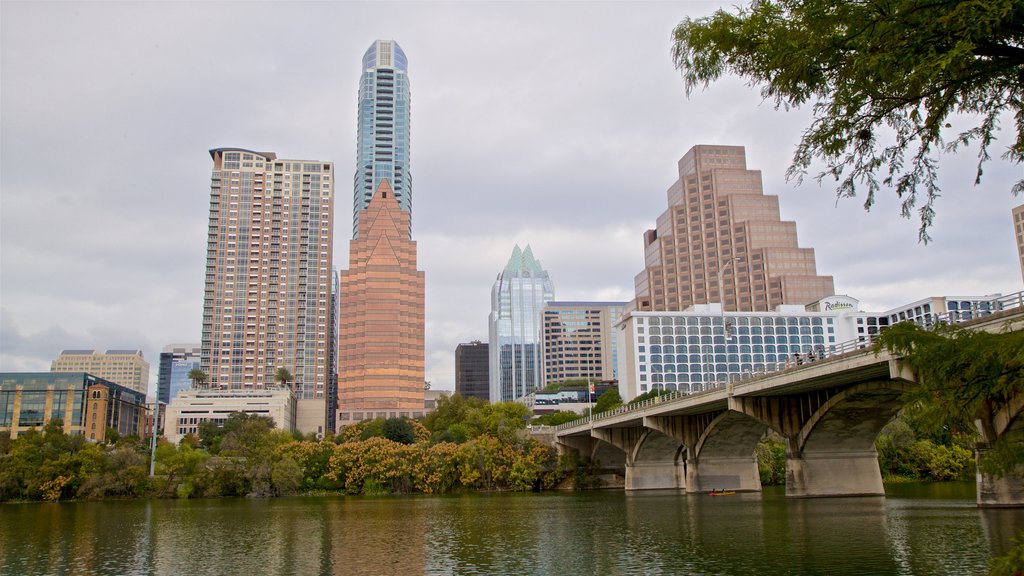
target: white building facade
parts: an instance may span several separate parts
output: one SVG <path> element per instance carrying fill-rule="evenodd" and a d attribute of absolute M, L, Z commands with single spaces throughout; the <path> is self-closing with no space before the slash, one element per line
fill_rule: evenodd
<path fill-rule="evenodd" d="M 164 436 L 170 442 L 177 445 L 186 434 L 197 434 L 199 425 L 206 421 L 224 422 L 232 412 L 241 412 L 252 415 L 263 416 L 273 419 L 276 428 L 290 432 L 295 430 L 296 412 L 296 399 L 289 389 L 275 388 L 257 389 L 191 390 L 182 391 L 167 405 L 164 421 Z"/>
<path fill-rule="evenodd" d="M 655 389 L 692 393 L 725 386 L 728 382 L 781 369 L 794 364 L 815 361 L 842 349 L 863 345 L 887 326 L 908 320 L 927 327 L 939 321 L 956 323 L 988 315 L 1003 308 L 1001 296 L 997 294 L 986 296 L 948 296 L 927 298 L 882 312 L 863 312 L 857 299 L 840 295 L 828 296 L 805 306 L 783 305 L 766 312 L 724 312 L 720 304 L 695 305 L 682 312 L 628 312 L 619 323 L 619 391 L 625 401 Z"/>

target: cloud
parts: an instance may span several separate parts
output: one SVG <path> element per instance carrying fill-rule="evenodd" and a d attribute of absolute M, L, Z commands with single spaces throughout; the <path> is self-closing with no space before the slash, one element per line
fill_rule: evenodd
<path fill-rule="evenodd" d="M 724 79 L 687 97 L 669 56 L 671 30 L 682 17 L 709 14 L 717 3 L 261 3 L 256 7 L 232 3 L 5 3 L 0 4 L 0 268 L 0 370 L 45 369 L 61 348 L 141 347 L 152 365 L 166 343 L 199 340 L 212 147 L 231 146 L 275 152 L 281 157 L 333 161 L 337 179 L 334 260 L 339 270 L 347 267 L 351 219 L 348 185 L 354 170 L 357 96 L 361 55 L 375 38 L 396 38 L 410 57 L 415 237 L 427 283 L 427 377 L 437 389 L 454 387 L 454 349 L 459 342 L 486 338 L 491 284 L 516 244 L 529 244 L 553 278 L 558 299 L 629 299 L 643 262 L 642 234 L 666 207 L 665 191 L 677 177 L 677 161 L 693 144 L 744 144 L 750 169 L 761 170 L 766 193 L 780 195 L 783 217 L 797 222 L 801 245 L 815 248 L 819 273 L 835 275 L 837 290 L 884 308 L 937 294 L 1011 292 L 1021 289 L 1009 212 L 1016 200 L 1008 192 L 1022 170 L 997 159 L 988 166 L 982 186 L 973 187 L 974 153 L 942 159 L 943 190 L 933 244 L 917 244 L 915 222 L 899 219 L 896 200 L 885 193 L 869 214 L 860 209 L 861 198 L 836 202 L 830 187 L 785 182 L 784 172 L 810 113 L 779 110 L 739 79 Z M 1011 142 L 1006 134 L 993 147 L 994 157 Z"/>

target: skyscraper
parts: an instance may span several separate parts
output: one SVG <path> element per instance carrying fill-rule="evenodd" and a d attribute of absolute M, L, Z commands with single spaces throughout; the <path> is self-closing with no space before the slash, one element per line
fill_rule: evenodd
<path fill-rule="evenodd" d="M 416 243 L 407 236 L 409 214 L 402 210 L 386 178 L 381 183 L 366 209 L 359 212 L 360 236 L 351 241 L 349 269 L 340 272 L 341 312 L 339 334 L 338 425 L 343 426 L 364 419 L 405 415 L 411 417 L 421 416 L 424 408 L 424 304 L 425 274 L 417 269 Z"/>
<path fill-rule="evenodd" d="M 760 171 L 746 169 L 744 147 L 699 145 L 692 148 L 678 163 L 679 178 L 668 190 L 668 208 L 657 220 L 657 228 L 644 233 L 645 269 L 636 276 L 636 309 L 643 311 L 681 311 L 694 304 L 724 303 L 726 310 L 771 310 L 780 304 L 807 304 L 834 292 L 832 276 L 817 276 L 813 249 L 798 247 L 795 221 L 781 221 L 778 196 L 763 194 Z"/>
<path fill-rule="evenodd" d="M 220 148 L 209 151 L 213 160 L 202 338 L 202 369 L 207 372 L 211 389 L 257 389 L 278 385 L 274 378 L 279 368 L 288 369 L 293 379 L 286 384 L 294 390 L 304 413 L 298 416 L 301 431 L 308 432 L 325 425 L 329 364 L 334 165 L 318 160 L 279 160 L 275 154 L 232 148 Z M 320 420 L 314 426 L 310 418 Z"/>
<path fill-rule="evenodd" d="M 190 371 L 201 367 L 201 344 L 172 344 L 165 347 L 160 355 L 158 371 L 158 379 L 157 394 L 158 400 L 166 404 L 170 402 L 180 391 L 192 389 L 192 382 L 188 376 Z"/>
<path fill-rule="evenodd" d="M 553 302 L 548 303 L 543 310 L 543 328 L 544 386 L 554 383 L 580 379 L 599 381 L 611 381 L 617 379 L 617 332 L 615 328 L 628 303 L 624 302 Z"/>
<path fill-rule="evenodd" d="M 515 400 L 542 386 L 543 378 L 542 333 L 542 311 L 545 305 L 554 299 L 554 286 L 548 274 L 534 256 L 529 245 L 523 252 L 517 244 L 506 266 L 498 275 L 491 292 L 491 311 L 489 317 L 489 361 L 490 401 L 495 402 Z"/>
<path fill-rule="evenodd" d="M 402 210 L 410 216 L 407 234 L 411 238 L 412 180 L 409 170 L 410 154 L 410 94 L 407 58 L 396 41 L 378 40 L 363 55 L 359 94 L 358 118 L 357 167 L 354 178 L 353 239 L 360 236 L 359 213 L 367 208 L 382 180 L 387 180 Z"/>
<path fill-rule="evenodd" d="M 477 398 L 485 401 L 489 401 L 489 379 L 488 375 L 489 363 L 488 344 L 477 341 L 466 343 L 461 343 L 457 346 L 455 356 L 456 371 L 455 376 L 455 392 L 465 398 Z"/>

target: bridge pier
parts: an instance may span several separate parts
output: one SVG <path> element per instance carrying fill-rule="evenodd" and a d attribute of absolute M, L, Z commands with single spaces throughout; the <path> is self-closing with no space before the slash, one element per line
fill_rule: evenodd
<path fill-rule="evenodd" d="M 787 456 L 786 491 L 787 497 L 803 498 L 837 496 L 876 496 L 885 495 L 876 452 L 873 450 L 858 452 L 829 452 L 805 453 L 799 456 Z"/>
<path fill-rule="evenodd" d="M 981 463 L 994 444 L 998 442 L 1019 447 L 1024 445 L 1024 394 L 1016 394 L 986 418 L 980 418 L 975 421 L 975 425 L 981 437 L 981 443 L 976 446 L 975 453 L 977 468 L 977 503 L 979 507 L 1024 507 L 1024 465 L 1019 464 L 999 477 L 982 472 Z"/>
<path fill-rule="evenodd" d="M 671 462 L 635 462 L 625 466 L 625 490 L 677 489 L 685 487 L 685 467 Z"/>
<path fill-rule="evenodd" d="M 756 457 L 701 457 L 687 461 L 686 470 L 686 486 L 688 492 L 707 492 L 713 490 L 746 491 L 762 491 Z"/>

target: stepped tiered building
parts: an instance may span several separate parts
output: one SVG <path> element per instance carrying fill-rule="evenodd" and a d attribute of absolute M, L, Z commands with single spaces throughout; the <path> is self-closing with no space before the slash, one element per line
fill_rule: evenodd
<path fill-rule="evenodd" d="M 771 310 L 781 304 L 807 304 L 834 292 L 833 277 L 817 275 L 813 249 L 798 246 L 795 222 L 781 220 L 778 196 L 763 194 L 760 170 L 747 170 L 744 147 L 699 145 L 692 148 L 678 163 L 679 179 L 667 190 L 668 208 L 657 220 L 657 228 L 645 232 L 645 268 L 635 279 L 636 292 L 635 309 L 642 311 L 665 311 L 684 310 L 694 304 L 723 303 L 726 310 Z"/>
<path fill-rule="evenodd" d="M 418 417 L 424 411 L 424 273 L 417 270 L 416 242 L 408 238 L 409 214 L 402 209 L 387 180 L 383 180 L 365 210 L 359 212 L 359 237 L 351 241 L 349 269 L 340 272 L 340 298 L 341 304 L 339 337 L 338 426 L 369 418 L 401 416 Z"/>

